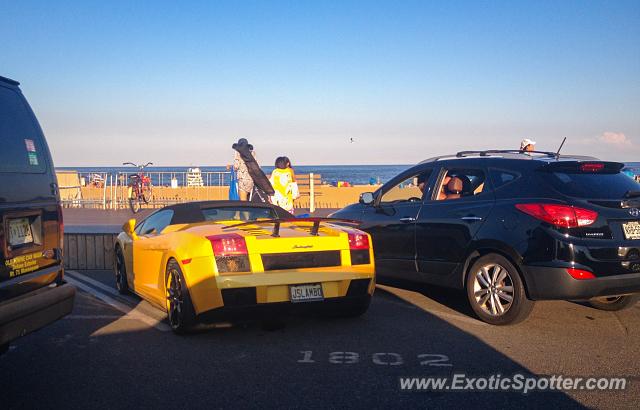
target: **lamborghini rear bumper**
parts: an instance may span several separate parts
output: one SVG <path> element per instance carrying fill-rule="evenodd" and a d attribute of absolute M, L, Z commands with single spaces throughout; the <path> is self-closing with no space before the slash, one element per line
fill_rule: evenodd
<path fill-rule="evenodd" d="M 322 301 L 318 301 L 303 303 L 280 302 L 272 303 L 249 303 L 250 298 L 245 300 L 246 304 L 232 304 L 202 313 L 197 316 L 197 320 L 202 323 L 233 322 L 252 320 L 267 320 L 289 315 L 302 314 L 310 314 L 319 313 L 333 315 L 339 315 L 343 312 L 351 311 L 368 305 L 371 299 L 371 295 L 367 293 L 363 295 L 338 297 L 326 299 Z M 252 292 L 248 292 L 249 297 Z"/>

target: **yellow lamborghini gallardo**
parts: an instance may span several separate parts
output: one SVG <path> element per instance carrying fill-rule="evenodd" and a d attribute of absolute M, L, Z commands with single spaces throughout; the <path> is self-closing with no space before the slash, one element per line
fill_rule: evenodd
<path fill-rule="evenodd" d="M 115 246 L 115 283 L 121 293 L 132 292 L 167 311 L 169 323 L 175 332 L 183 333 L 197 323 L 229 322 L 239 318 L 279 314 L 284 310 L 313 307 L 338 316 L 355 316 L 363 314 L 368 308 L 375 285 L 373 252 L 369 235 L 350 226 L 349 221 L 317 218 L 296 218 L 281 208 L 268 204 L 228 201 L 208 201 L 173 205 L 160 209 L 141 221 L 129 220 L 117 238 Z"/>

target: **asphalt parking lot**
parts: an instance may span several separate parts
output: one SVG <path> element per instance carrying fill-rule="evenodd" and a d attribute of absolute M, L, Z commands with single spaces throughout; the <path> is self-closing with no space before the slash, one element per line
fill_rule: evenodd
<path fill-rule="evenodd" d="M 414 287 L 410 290 L 380 286 L 369 311 L 362 318 L 337 320 L 311 316 L 289 317 L 278 327 L 252 323 L 225 328 L 208 328 L 186 336 L 177 336 L 170 332 L 161 312 L 135 296 L 119 297 L 112 288 L 111 271 L 69 272 L 67 277 L 80 287 L 72 315 L 48 327 L 18 340 L 0 360 L 0 402 L 4 408 L 230 408 L 262 407 L 329 408 L 340 407 L 416 407 L 483 406 L 636 408 L 640 390 L 640 305 L 619 313 L 603 312 L 571 302 L 540 302 L 527 322 L 511 327 L 491 327 L 472 318 L 460 293 L 441 289 Z M 630 382 L 625 391 L 589 391 L 511 393 L 483 392 L 402 391 L 400 377 L 452 376 L 461 373 L 471 377 L 560 374 L 569 376 L 628 377 Z"/>

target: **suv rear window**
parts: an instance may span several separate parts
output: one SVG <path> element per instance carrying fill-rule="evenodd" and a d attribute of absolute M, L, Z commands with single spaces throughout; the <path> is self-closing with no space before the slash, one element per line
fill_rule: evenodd
<path fill-rule="evenodd" d="M 46 169 L 44 144 L 41 139 L 41 132 L 34 123 L 35 121 L 31 113 L 27 108 L 23 99 L 20 95 L 11 89 L 0 86 L 0 140 L 1 144 L 0 155 L 0 173 L 8 172 L 29 173 L 43 173 Z"/>
<path fill-rule="evenodd" d="M 566 195 L 577 198 L 592 199 L 623 199 L 627 191 L 640 191 L 640 184 L 621 173 L 604 173 L 600 174 L 596 173 L 574 173 L 552 172 L 550 173 L 541 173 L 538 177 L 552 185 L 554 189 Z"/>

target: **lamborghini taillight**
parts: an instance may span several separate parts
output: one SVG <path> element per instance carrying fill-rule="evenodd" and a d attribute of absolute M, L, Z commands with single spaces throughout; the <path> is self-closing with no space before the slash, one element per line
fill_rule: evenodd
<path fill-rule="evenodd" d="M 237 234 L 224 234 L 222 235 L 215 235 L 206 237 L 211 243 L 214 255 L 219 256 L 246 255 L 248 253 L 245 239 L 241 236 Z"/>
<path fill-rule="evenodd" d="M 369 242 L 368 235 L 363 232 L 353 232 L 348 234 L 349 245 L 351 250 L 358 250 L 369 249 Z"/>
<path fill-rule="evenodd" d="M 207 237 L 211 244 L 217 267 L 219 273 L 233 273 L 250 272 L 251 268 L 245 239 L 241 236 L 236 234 L 225 234 L 221 235 L 213 235 Z"/>
<path fill-rule="evenodd" d="M 370 255 L 369 250 L 370 246 L 369 242 L 369 238 L 367 234 L 363 232 L 359 231 L 348 232 L 348 237 L 350 250 L 351 260 L 351 264 L 354 265 L 370 264 Z"/>

